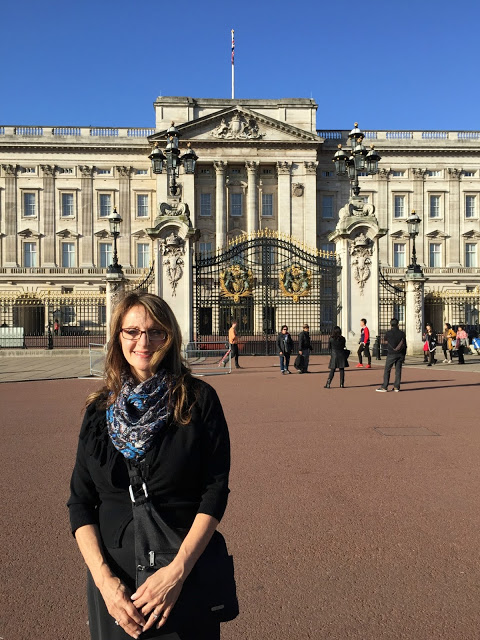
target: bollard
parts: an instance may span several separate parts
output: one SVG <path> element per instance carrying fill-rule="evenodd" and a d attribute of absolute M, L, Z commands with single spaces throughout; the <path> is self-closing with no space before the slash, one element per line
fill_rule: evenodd
<path fill-rule="evenodd" d="M 53 335 L 51 329 L 51 323 L 49 323 L 48 326 L 48 345 L 46 349 L 48 350 L 52 350 L 53 348 Z"/>
<path fill-rule="evenodd" d="M 378 335 L 375 339 L 375 340 L 372 352 L 373 357 L 377 360 L 381 360 L 381 358 L 380 337 Z"/>

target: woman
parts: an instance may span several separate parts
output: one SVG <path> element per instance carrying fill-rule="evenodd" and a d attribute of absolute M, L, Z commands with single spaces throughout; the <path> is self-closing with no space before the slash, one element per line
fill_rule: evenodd
<path fill-rule="evenodd" d="M 455 332 L 452 328 L 450 323 L 445 323 L 444 327 L 442 349 L 443 349 L 444 357 L 443 363 L 452 364 L 452 357 L 453 345 L 452 341 L 456 336 Z"/>
<path fill-rule="evenodd" d="M 456 337 L 456 347 L 458 354 L 459 361 L 458 364 L 464 365 L 465 363 L 464 357 L 465 349 L 466 347 L 468 350 L 468 336 L 465 330 L 465 325 L 459 324 L 457 328 Z"/>
<path fill-rule="evenodd" d="M 346 342 L 345 338 L 341 334 L 341 327 L 335 326 L 329 341 L 329 351 L 331 352 L 331 356 L 329 364 L 330 373 L 324 388 L 329 388 L 333 379 L 336 367 L 340 372 L 340 388 L 344 388 L 344 384 L 345 376 L 344 369 L 349 366 L 347 358 L 347 353 L 345 348 Z"/>
<path fill-rule="evenodd" d="M 91 640 L 125 640 L 130 637 L 188 640 L 219 640 L 220 623 L 206 623 L 204 628 L 189 629 L 187 621 L 179 623 L 174 629 L 164 628 L 186 579 L 215 532 L 227 504 L 230 455 L 228 430 L 220 402 L 214 390 L 204 382 L 193 378 L 181 360 L 181 333 L 173 313 L 163 300 L 150 293 L 128 293 L 117 305 L 113 314 L 105 368 L 106 386 L 89 396 L 80 435 L 76 462 L 71 481 L 71 495 L 68 502 L 72 530 L 88 568 L 87 591 Z M 156 571 L 136 591 L 135 584 L 135 538 L 128 468 L 130 464 L 138 465 L 145 477 L 145 494 L 170 525 L 186 534 L 178 552 L 168 565 Z"/>
<path fill-rule="evenodd" d="M 281 374 L 290 374 L 289 367 L 290 358 L 293 347 L 293 340 L 289 334 L 287 325 L 283 325 L 280 332 L 277 337 L 277 346 L 279 351 L 280 365 Z"/>
<path fill-rule="evenodd" d="M 428 353 L 428 362 L 427 366 L 432 366 L 432 364 L 436 364 L 435 353 L 437 345 L 437 337 L 435 332 L 431 324 L 427 322 L 424 338 L 427 349 L 424 353 Z"/>

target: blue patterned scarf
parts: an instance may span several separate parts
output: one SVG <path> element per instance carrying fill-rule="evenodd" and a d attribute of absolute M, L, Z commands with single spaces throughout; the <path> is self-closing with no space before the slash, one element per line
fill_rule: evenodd
<path fill-rule="evenodd" d="M 130 377 L 124 379 L 122 387 L 116 401 L 108 408 L 106 413 L 108 432 L 114 446 L 126 459 L 139 459 L 150 449 L 157 434 L 165 428 L 172 412 L 171 391 L 174 385 L 173 375 L 162 369 L 147 380 L 138 384 Z"/>

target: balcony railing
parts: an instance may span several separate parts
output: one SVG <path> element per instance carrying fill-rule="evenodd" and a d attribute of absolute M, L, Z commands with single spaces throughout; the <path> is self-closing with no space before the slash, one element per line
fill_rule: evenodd
<path fill-rule="evenodd" d="M 145 138 L 154 134 L 155 128 L 130 128 L 94 127 L 75 127 L 67 126 L 61 127 L 29 126 L 12 126 L 0 125 L 0 137 L 5 136 L 26 137 L 41 137 L 45 138 L 52 137 L 90 137 L 110 138 L 114 137 L 123 138 Z"/>
<path fill-rule="evenodd" d="M 97 267 L 73 268 L 49 267 L 37 267 L 33 268 L 21 267 L 0 267 L 0 275 L 52 275 L 56 276 L 61 275 L 100 275 L 105 276 L 106 273 L 106 269 Z M 124 268 L 123 270 L 126 275 L 141 277 L 143 275 L 147 274 L 149 270 L 148 268 Z"/>
<path fill-rule="evenodd" d="M 403 140 L 436 140 L 459 141 L 475 141 L 480 139 L 480 131 L 431 131 L 421 130 L 417 131 L 399 130 L 364 130 L 365 140 L 387 141 L 394 140 L 398 141 Z M 317 135 L 323 138 L 327 141 L 338 141 L 346 143 L 348 139 L 349 130 L 317 130 Z"/>

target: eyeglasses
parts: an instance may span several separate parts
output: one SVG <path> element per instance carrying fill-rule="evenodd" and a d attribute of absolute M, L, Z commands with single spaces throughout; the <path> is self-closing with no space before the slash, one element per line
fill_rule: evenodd
<path fill-rule="evenodd" d="M 142 331 L 136 328 L 127 328 L 119 330 L 124 339 L 133 341 L 137 341 L 141 338 L 142 334 L 145 334 L 149 342 L 156 343 L 162 342 L 166 341 L 168 335 L 166 331 L 157 329 L 151 329 L 146 331 Z"/>

